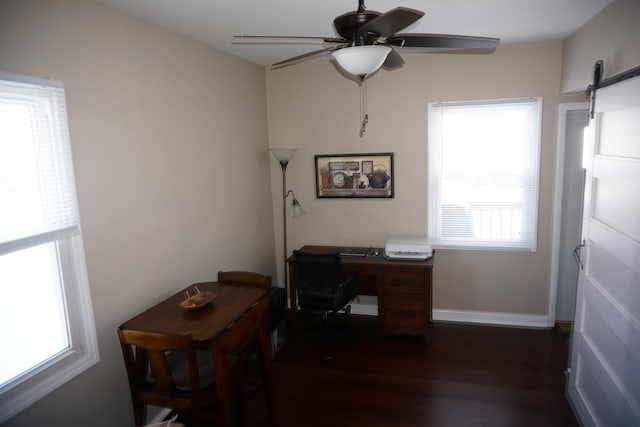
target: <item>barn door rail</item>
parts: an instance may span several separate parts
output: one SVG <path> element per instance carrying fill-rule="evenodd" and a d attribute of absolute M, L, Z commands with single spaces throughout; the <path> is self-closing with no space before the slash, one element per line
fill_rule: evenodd
<path fill-rule="evenodd" d="M 586 96 L 590 104 L 590 118 L 594 119 L 594 111 L 596 94 L 596 90 L 612 85 L 625 80 L 640 76 L 640 65 L 634 67 L 628 70 L 604 79 L 602 79 L 604 72 L 604 60 L 597 60 L 594 66 L 593 79 L 591 84 L 587 87 Z"/>

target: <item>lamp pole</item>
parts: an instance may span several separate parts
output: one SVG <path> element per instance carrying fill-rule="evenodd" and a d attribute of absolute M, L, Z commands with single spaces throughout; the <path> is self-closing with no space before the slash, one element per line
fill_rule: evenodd
<path fill-rule="evenodd" d="M 287 259 L 288 255 L 287 240 L 287 226 L 286 203 L 287 196 L 288 196 L 286 184 L 286 170 L 289 162 L 295 155 L 298 149 L 280 148 L 269 149 L 273 155 L 279 162 L 282 169 L 282 205 L 283 227 L 283 242 L 284 274 L 284 284 L 286 304 L 289 305 L 288 284 L 288 268 Z"/>
<path fill-rule="evenodd" d="M 283 236 L 284 278 L 285 300 L 286 304 L 289 305 L 288 286 L 288 266 L 287 259 L 288 255 L 287 238 L 287 226 L 286 203 L 287 196 L 286 183 L 286 171 L 288 164 L 288 160 L 279 160 L 282 170 L 282 198 L 283 202 L 282 206 L 283 224 Z"/>

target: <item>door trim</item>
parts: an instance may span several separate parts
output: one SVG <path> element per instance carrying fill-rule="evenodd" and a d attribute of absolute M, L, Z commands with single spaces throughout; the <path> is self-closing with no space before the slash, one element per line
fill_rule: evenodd
<path fill-rule="evenodd" d="M 575 103 L 563 103 L 559 104 L 558 113 L 558 127 L 556 156 L 555 179 L 552 228 L 552 243 L 549 284 L 547 327 L 555 327 L 557 301 L 560 246 L 562 211 L 562 204 L 564 181 L 565 148 L 566 116 L 567 112 L 578 110 L 588 110 L 589 106 L 588 102 L 577 102 Z"/>

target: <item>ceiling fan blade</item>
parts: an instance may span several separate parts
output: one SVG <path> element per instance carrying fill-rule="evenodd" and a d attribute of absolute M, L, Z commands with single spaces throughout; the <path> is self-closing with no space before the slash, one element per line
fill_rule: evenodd
<path fill-rule="evenodd" d="M 424 16 L 424 12 L 418 10 L 402 7 L 398 7 L 370 20 L 359 28 L 358 33 L 362 35 L 373 34 L 382 37 L 388 37 L 405 28 L 419 19 Z"/>
<path fill-rule="evenodd" d="M 284 39 L 315 40 L 326 43 L 344 43 L 347 41 L 343 38 L 329 37 L 301 36 L 277 36 L 255 35 L 234 35 L 233 38 L 236 39 L 257 39 L 261 40 L 268 39 Z"/>
<path fill-rule="evenodd" d="M 398 52 L 393 48 L 392 49 L 387 56 L 382 66 L 383 67 L 387 69 L 393 69 L 402 66 L 404 63 L 404 61 Z"/>
<path fill-rule="evenodd" d="M 340 49 L 347 46 L 333 46 L 313 51 L 300 55 L 292 57 L 282 61 L 277 62 L 272 65 L 272 69 L 276 69 L 285 67 L 296 63 L 302 60 L 325 53 Z"/>
<path fill-rule="evenodd" d="M 501 41 L 497 38 L 456 35 L 436 34 L 405 33 L 407 34 L 397 34 L 389 38 L 388 42 L 393 46 L 405 48 L 425 48 L 433 52 L 438 52 L 460 50 L 470 54 L 473 51 L 479 51 L 478 53 L 492 53 Z"/>

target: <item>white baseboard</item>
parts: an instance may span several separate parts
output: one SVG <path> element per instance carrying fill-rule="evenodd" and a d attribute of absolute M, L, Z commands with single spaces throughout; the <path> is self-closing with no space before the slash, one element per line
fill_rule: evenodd
<path fill-rule="evenodd" d="M 351 314 L 378 316 L 377 296 L 359 295 L 356 299 L 352 304 Z"/>
<path fill-rule="evenodd" d="M 458 310 L 433 309 L 432 314 L 433 321 L 441 321 L 456 322 L 480 324 L 506 326 L 528 327 L 535 328 L 549 328 L 548 323 L 548 316 L 544 315 L 521 314 L 515 313 L 485 312 Z"/>
<path fill-rule="evenodd" d="M 460 310 L 432 309 L 432 319 L 435 321 L 441 321 L 465 323 L 505 326 L 536 328 L 548 328 L 548 315 L 539 315 L 512 313 L 490 312 Z M 352 314 L 367 315 L 378 316 L 377 296 L 359 296 L 352 305 Z"/>

